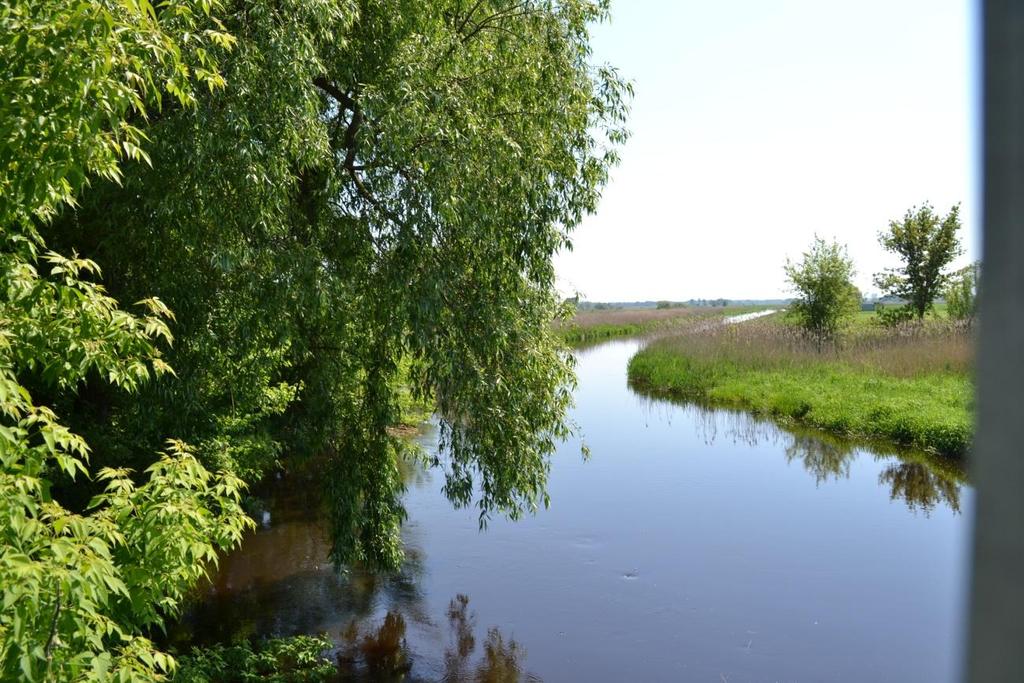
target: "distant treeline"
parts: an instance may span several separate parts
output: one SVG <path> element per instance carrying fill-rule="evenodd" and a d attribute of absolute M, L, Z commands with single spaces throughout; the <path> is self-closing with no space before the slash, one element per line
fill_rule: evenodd
<path fill-rule="evenodd" d="M 790 299 L 731 299 L 719 298 L 717 299 L 691 299 L 684 301 L 653 300 L 647 301 L 613 302 L 602 302 L 580 301 L 576 302 L 577 309 L 581 311 L 594 310 L 635 309 L 658 309 L 692 307 L 725 307 L 748 306 L 784 306 L 790 303 Z"/>

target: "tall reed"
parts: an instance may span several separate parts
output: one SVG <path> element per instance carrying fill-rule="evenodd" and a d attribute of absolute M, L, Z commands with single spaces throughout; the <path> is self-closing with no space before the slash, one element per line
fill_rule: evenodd
<path fill-rule="evenodd" d="M 922 323 L 908 323 L 895 328 L 884 327 L 872 322 L 861 322 L 836 339 L 823 345 L 777 315 L 735 325 L 680 328 L 678 332 L 652 343 L 652 348 L 678 352 L 694 360 L 731 362 L 759 368 L 780 368 L 838 362 L 860 370 L 876 372 L 896 377 L 914 377 L 930 373 L 970 374 L 973 364 L 974 339 L 971 330 L 962 325 L 945 320 L 929 320 Z"/>

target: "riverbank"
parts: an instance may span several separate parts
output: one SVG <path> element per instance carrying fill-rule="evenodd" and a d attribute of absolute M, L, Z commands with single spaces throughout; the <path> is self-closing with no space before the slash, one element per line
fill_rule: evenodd
<path fill-rule="evenodd" d="M 971 335 L 947 323 L 934 321 L 926 325 L 890 330 L 866 321 L 859 322 L 838 345 L 819 350 L 776 315 L 767 319 L 659 339 L 640 351 L 629 361 L 628 374 L 632 386 L 652 394 L 741 409 L 846 436 L 886 440 L 958 458 L 968 452 L 973 434 L 973 383 L 971 377 Z"/>
<path fill-rule="evenodd" d="M 717 308 L 709 307 L 686 307 L 663 309 L 620 309 L 590 310 L 577 313 L 572 319 L 556 324 L 555 330 L 570 347 L 618 338 L 644 335 L 654 332 L 665 332 L 691 327 L 698 322 L 755 312 L 764 307 L 734 306 Z"/>

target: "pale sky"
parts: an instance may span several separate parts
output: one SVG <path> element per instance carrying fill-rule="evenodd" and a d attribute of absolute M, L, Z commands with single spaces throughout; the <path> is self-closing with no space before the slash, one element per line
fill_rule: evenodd
<path fill-rule="evenodd" d="M 856 282 L 864 292 L 872 291 L 871 274 L 895 262 L 878 246 L 877 233 L 913 205 L 928 200 L 943 214 L 956 202 L 962 203 L 964 262 L 979 254 L 979 96 L 978 19 L 973 1 L 961 0 L 716 0 L 613 0 L 612 21 L 595 29 L 595 60 L 614 64 L 636 85 L 628 140 L 596 215 L 588 217 L 573 235 L 574 250 L 555 257 L 560 289 L 568 294 L 578 290 L 590 301 L 613 301 L 704 298 L 762 298 L 787 296 L 782 267 L 787 257 L 798 258 L 816 234 L 845 243 L 858 268 Z"/>

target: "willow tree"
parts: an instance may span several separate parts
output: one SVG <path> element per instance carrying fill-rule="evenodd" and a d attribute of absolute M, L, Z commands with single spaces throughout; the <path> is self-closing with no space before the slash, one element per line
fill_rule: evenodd
<path fill-rule="evenodd" d="M 137 463 L 168 433 L 190 440 L 207 466 L 221 465 L 251 480 L 292 458 L 321 456 L 337 562 L 365 561 L 391 567 L 400 560 L 401 482 L 397 461 L 400 445 L 387 430 L 396 418 L 400 364 L 415 392 L 437 405 L 447 495 L 456 505 L 477 505 L 482 522 L 495 513 L 517 516 L 544 503 L 550 454 L 568 431 L 573 369 L 549 325 L 560 312 L 551 259 L 586 213 L 594 210 L 621 141 L 629 89 L 611 68 L 591 64 L 588 27 L 606 17 L 607 3 L 584 0 L 360 0 L 258 0 L 231 5 L 218 15 L 237 44 L 218 58 L 226 86 L 201 95 L 195 108 L 165 107 L 158 117 L 139 121 L 152 163 L 132 163 L 121 182 L 98 186 L 51 225 L 50 238 L 103 264 L 105 286 L 122 301 L 157 295 L 176 314 L 175 344 L 166 357 L 177 372 L 130 397 L 93 385 L 61 405 L 108 463 Z"/>

